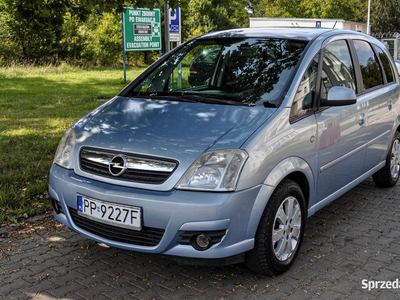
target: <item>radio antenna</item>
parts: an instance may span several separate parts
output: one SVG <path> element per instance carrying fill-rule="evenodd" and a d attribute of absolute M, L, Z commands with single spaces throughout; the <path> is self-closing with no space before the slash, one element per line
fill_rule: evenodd
<path fill-rule="evenodd" d="M 337 19 L 336 21 L 332 29 L 334 29 L 337 23 Z"/>

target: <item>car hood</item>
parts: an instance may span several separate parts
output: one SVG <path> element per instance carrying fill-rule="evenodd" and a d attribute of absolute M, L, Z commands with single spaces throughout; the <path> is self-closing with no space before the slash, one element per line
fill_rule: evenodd
<path fill-rule="evenodd" d="M 76 132 L 77 140 L 75 153 L 79 153 L 79 149 L 86 147 L 114 150 L 116 153 L 123 152 L 177 160 L 179 164 L 173 175 L 164 183 L 160 185 L 151 185 L 151 189 L 160 190 L 170 190 L 194 161 L 204 152 L 208 150 L 226 148 L 239 148 L 254 131 L 273 114 L 276 108 L 237 106 L 147 99 L 135 98 L 115 97 L 77 122 L 73 127 Z M 149 184 L 126 182 L 120 184 L 148 189 Z M 76 172 L 86 176 L 92 176 L 76 168 Z M 107 178 L 108 182 L 115 180 Z M 77 158 L 76 167 L 79 162 Z"/>

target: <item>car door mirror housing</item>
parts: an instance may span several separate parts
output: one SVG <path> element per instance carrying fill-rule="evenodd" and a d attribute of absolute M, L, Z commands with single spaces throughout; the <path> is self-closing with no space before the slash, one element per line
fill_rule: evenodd
<path fill-rule="evenodd" d="M 350 88 L 346 87 L 338 86 L 334 86 L 329 89 L 327 99 L 321 99 L 320 101 L 320 105 L 323 106 L 342 106 L 355 104 L 357 102 L 357 98 L 354 90 Z"/>

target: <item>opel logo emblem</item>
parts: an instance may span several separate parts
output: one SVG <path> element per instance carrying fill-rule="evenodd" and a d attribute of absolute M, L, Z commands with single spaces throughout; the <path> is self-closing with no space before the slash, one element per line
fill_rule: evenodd
<path fill-rule="evenodd" d="M 109 164 L 109 171 L 111 175 L 115 176 L 119 176 L 127 169 L 126 164 L 126 158 L 122 156 L 118 155 L 118 156 L 113 157 Z"/>

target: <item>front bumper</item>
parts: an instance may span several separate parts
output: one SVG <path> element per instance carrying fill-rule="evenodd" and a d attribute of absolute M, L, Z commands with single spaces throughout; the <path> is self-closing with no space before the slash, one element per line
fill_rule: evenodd
<path fill-rule="evenodd" d="M 251 250 L 254 246 L 254 233 L 257 228 L 252 228 L 256 222 L 250 222 L 253 207 L 261 186 L 257 186 L 246 190 L 230 193 L 217 193 L 174 190 L 163 192 L 113 185 L 78 176 L 71 170 L 66 170 L 53 164 L 50 173 L 50 180 L 49 191 L 51 196 L 60 203 L 63 213 L 54 213 L 55 219 L 77 232 L 94 240 L 111 246 L 135 251 L 185 257 L 211 259 L 230 257 Z M 155 246 L 144 246 L 128 243 L 119 242 L 99 236 L 83 229 L 75 224 L 68 209 L 77 209 L 77 194 L 83 195 L 100 200 L 141 207 L 143 212 L 143 226 L 164 229 L 165 231 L 159 243 Z M 215 244 L 210 248 L 204 251 L 198 251 L 190 245 L 182 245 L 178 243 L 181 234 L 186 231 L 213 231 L 226 229 L 226 233 L 220 242 Z"/>

